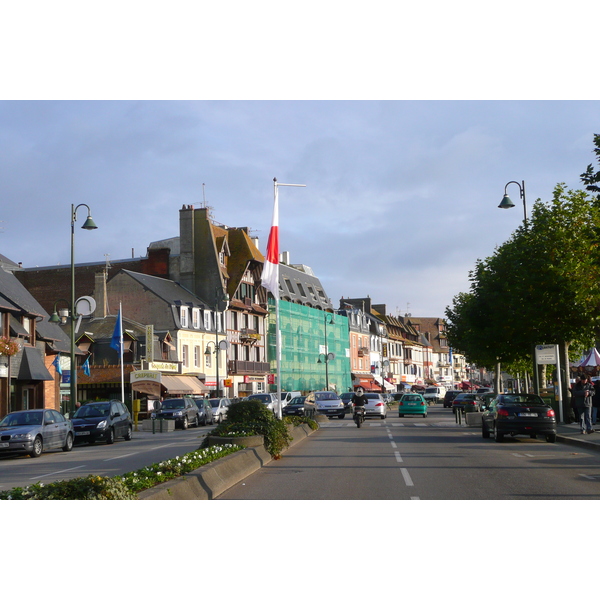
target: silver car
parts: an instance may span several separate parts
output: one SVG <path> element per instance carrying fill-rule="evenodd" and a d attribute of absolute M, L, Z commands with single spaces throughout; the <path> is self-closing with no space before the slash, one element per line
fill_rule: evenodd
<path fill-rule="evenodd" d="M 387 405 L 382 394 L 369 392 L 364 394 L 365 400 L 366 417 L 378 417 L 385 420 L 387 413 Z"/>
<path fill-rule="evenodd" d="M 0 421 L 0 454 L 27 454 L 35 458 L 40 456 L 44 450 L 61 449 L 66 452 L 72 450 L 74 439 L 74 432 L 72 422 L 68 420 L 58 411 L 50 409 L 35 409 L 11 412 Z"/>
<path fill-rule="evenodd" d="M 211 404 L 214 422 L 219 423 L 225 420 L 227 413 L 229 405 L 229 400 L 226 398 L 213 398 L 209 399 L 210 404 Z"/>

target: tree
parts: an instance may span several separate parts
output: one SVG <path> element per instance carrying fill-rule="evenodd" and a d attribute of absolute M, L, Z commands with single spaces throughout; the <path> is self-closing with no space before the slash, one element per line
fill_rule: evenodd
<path fill-rule="evenodd" d="M 584 173 L 580 175 L 582 182 L 586 185 L 586 189 L 591 192 L 596 194 L 596 200 L 600 202 L 600 170 L 594 171 L 592 164 L 590 164 Z M 600 135 L 595 133 L 594 138 L 595 147 L 594 152 L 598 159 L 600 165 Z"/>

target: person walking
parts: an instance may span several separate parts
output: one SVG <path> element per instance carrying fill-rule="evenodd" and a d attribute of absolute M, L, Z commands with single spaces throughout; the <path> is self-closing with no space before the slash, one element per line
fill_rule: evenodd
<path fill-rule="evenodd" d="M 580 380 L 575 386 L 573 392 L 573 396 L 578 413 L 580 417 L 580 428 L 582 434 L 589 434 L 594 432 L 591 421 L 591 417 L 592 399 L 594 395 L 594 387 L 588 379 L 588 375 L 584 374 L 580 376 Z"/>
<path fill-rule="evenodd" d="M 600 407 L 600 377 L 597 377 L 595 382 L 593 383 L 595 392 L 592 401 L 592 425 L 595 425 L 597 422 L 598 414 Z"/>

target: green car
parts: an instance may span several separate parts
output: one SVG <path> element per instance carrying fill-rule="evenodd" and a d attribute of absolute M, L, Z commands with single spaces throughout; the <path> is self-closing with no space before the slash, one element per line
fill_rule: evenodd
<path fill-rule="evenodd" d="M 425 419 L 427 416 L 427 402 L 421 394 L 413 393 L 407 393 L 403 394 L 396 394 L 394 399 L 398 401 L 398 413 L 399 417 L 403 417 L 406 415 L 422 415 Z"/>

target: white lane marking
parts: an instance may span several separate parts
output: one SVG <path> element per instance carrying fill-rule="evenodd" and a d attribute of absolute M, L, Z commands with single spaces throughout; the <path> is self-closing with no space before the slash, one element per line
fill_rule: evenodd
<path fill-rule="evenodd" d="M 397 448 L 397 445 L 396 444 L 392 439 L 391 444 L 393 448 Z"/>
<path fill-rule="evenodd" d="M 30 479 L 37 479 L 54 475 L 83 468 L 87 465 L 80 465 L 80 466 L 62 470 L 50 473 L 48 473 L 44 475 L 40 475 L 35 477 L 31 477 Z"/>
<path fill-rule="evenodd" d="M 397 462 L 401 463 L 403 460 L 399 452 L 397 451 L 395 452 L 394 452 Z"/>
<path fill-rule="evenodd" d="M 108 459 L 104 459 L 104 462 L 106 462 L 123 458 L 131 456 L 138 454 L 138 452 L 134 452 L 129 454 L 113 457 Z"/>
<path fill-rule="evenodd" d="M 406 468 L 402 468 L 400 469 L 406 485 L 409 486 L 414 486 L 414 485 Z"/>
<path fill-rule="evenodd" d="M 420 497 L 416 496 L 412 496 L 411 498 L 410 496 L 410 500 L 420 500 Z"/>
<path fill-rule="evenodd" d="M 585 478 L 589 480 L 595 480 L 599 477 L 597 476 L 592 476 L 584 474 L 579 474 L 580 476 Z"/>

